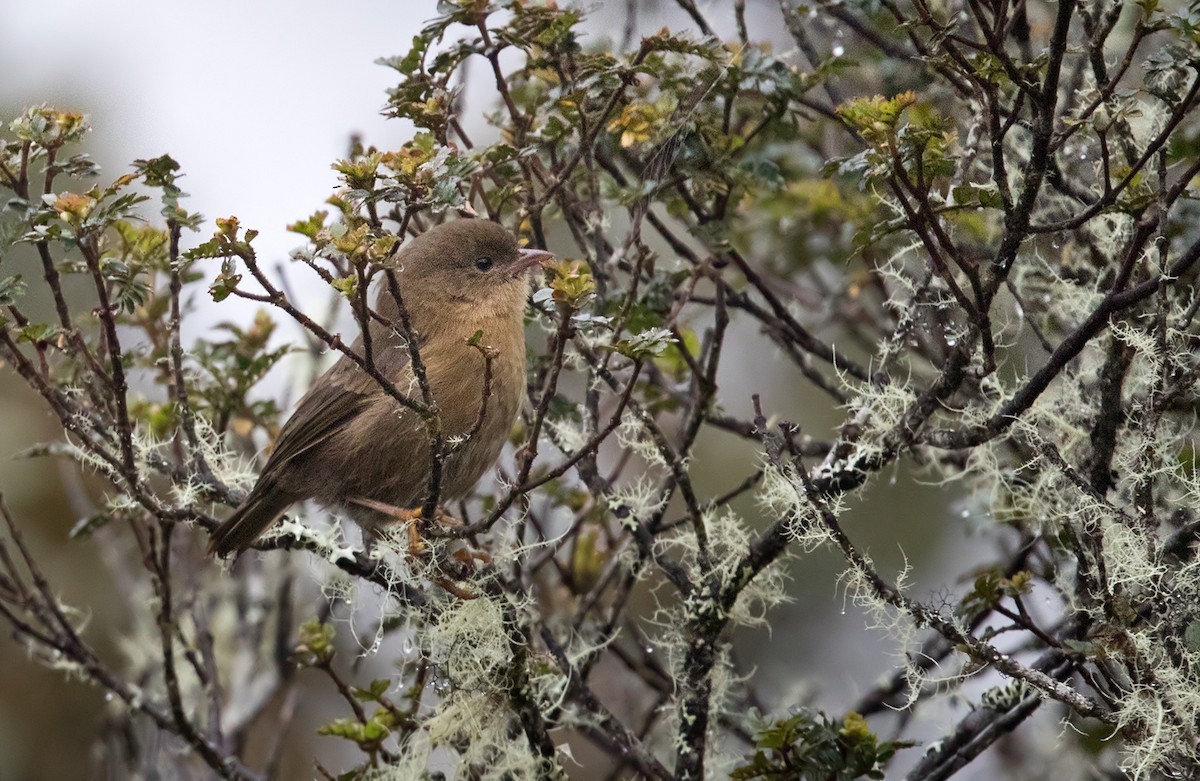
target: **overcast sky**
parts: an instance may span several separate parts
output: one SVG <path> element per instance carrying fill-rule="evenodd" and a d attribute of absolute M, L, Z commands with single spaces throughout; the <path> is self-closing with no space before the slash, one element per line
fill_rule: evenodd
<path fill-rule="evenodd" d="M 329 164 L 345 153 L 350 132 L 362 132 L 369 141 L 385 146 L 402 144 L 412 128 L 379 116 L 394 73 L 372 61 L 405 51 L 424 20 L 436 14 L 434 0 L 313 2 L 250 2 L 158 3 L 129 1 L 55 0 L 51 2 L 4 2 L 0 14 L 0 95 L 6 120 L 23 105 L 46 101 L 91 114 L 95 128 L 87 146 L 105 167 L 105 178 L 117 176 L 134 159 L 169 153 L 182 164 L 191 207 L 209 218 L 233 214 L 262 231 L 261 249 L 282 254 L 300 241 L 283 233 L 283 226 L 317 208 L 337 183 Z"/>

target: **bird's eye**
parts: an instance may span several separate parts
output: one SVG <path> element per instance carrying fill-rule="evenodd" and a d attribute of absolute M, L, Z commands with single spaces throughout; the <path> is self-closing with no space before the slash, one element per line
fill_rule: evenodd
<path fill-rule="evenodd" d="M 493 266 L 493 260 L 489 257 L 484 256 L 479 258 L 474 261 L 474 265 L 476 269 L 482 272 L 489 271 Z"/>

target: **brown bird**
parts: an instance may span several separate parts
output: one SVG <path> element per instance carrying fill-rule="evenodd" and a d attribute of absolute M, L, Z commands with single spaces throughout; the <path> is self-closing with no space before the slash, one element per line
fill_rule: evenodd
<path fill-rule="evenodd" d="M 510 430 L 526 386 L 523 314 L 529 287 L 527 271 L 553 256 L 544 250 L 520 249 L 514 237 L 498 224 L 478 219 L 462 219 L 439 225 L 407 243 L 397 256 L 399 290 L 418 342 L 419 352 L 446 437 L 471 435 L 484 400 L 485 357 L 467 341 L 480 330 L 483 344 L 494 348 L 492 390 L 480 428 L 444 463 L 441 493 L 448 499 L 464 495 L 496 460 Z M 282 429 L 258 481 L 235 512 L 213 532 L 208 552 L 223 555 L 248 548 L 293 503 L 310 498 L 325 506 L 343 509 L 368 531 L 396 518 L 367 505 L 412 508 L 424 499 L 428 488 L 431 440 L 420 415 L 402 406 L 351 359 L 343 355 L 308 391 Z M 395 328 L 371 321 L 370 330 L 375 366 L 398 390 L 419 401 L 422 395 L 413 373 L 395 299 L 385 285 L 377 297 L 375 310 Z M 361 336 L 353 348 L 362 354 Z"/>

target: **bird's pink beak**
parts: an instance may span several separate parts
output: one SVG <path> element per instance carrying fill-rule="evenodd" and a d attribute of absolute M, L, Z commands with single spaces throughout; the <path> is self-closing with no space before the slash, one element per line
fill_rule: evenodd
<path fill-rule="evenodd" d="M 518 259 L 514 269 L 514 273 L 519 275 L 537 266 L 541 266 L 555 258 L 554 254 L 546 250 L 525 248 L 518 251 Z"/>

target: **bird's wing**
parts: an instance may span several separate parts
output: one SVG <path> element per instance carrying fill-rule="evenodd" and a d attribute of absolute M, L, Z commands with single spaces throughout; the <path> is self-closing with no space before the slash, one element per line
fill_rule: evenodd
<path fill-rule="evenodd" d="M 280 431 L 276 444 L 256 484 L 233 514 L 214 530 L 209 547 L 210 555 L 224 556 L 248 548 L 293 502 L 307 497 L 287 484 L 295 481 L 283 478 L 295 458 L 326 441 L 361 413 L 370 398 L 358 388 L 347 387 L 339 364 L 319 379 L 299 403 L 295 411 Z"/>
<path fill-rule="evenodd" d="M 369 406 L 372 398 L 382 392 L 377 382 L 350 359 L 343 357 L 318 380 L 299 402 L 295 411 L 282 428 L 260 478 L 260 483 L 275 478 L 285 465 L 315 447 L 320 445 L 341 430 Z M 407 350 L 397 350 L 394 345 L 380 344 L 381 339 L 376 341 L 376 360 L 381 369 L 386 366 L 384 374 L 394 381 L 407 371 L 409 360 Z M 381 357 L 380 351 L 390 350 L 386 360 Z M 356 343 L 354 348 L 361 351 L 361 344 Z"/>

